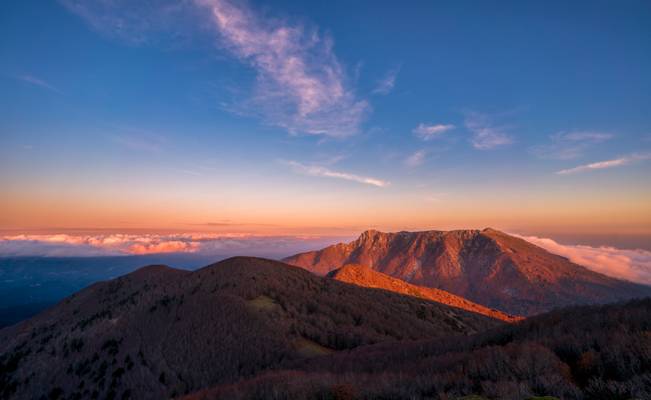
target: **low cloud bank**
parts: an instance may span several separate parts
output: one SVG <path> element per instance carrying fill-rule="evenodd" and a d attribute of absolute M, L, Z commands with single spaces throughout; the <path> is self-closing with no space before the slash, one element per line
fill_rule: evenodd
<path fill-rule="evenodd" d="M 296 253 L 326 246 L 338 241 L 342 238 L 311 236 L 261 236 L 245 234 L 181 233 L 176 234 L 120 234 L 74 235 L 65 234 L 0 236 L 0 256 L 37 256 L 56 257 L 138 255 L 170 253 L 191 253 L 203 255 L 225 254 L 230 255 L 251 255 L 272 254 L 280 256 L 286 256 Z"/>
<path fill-rule="evenodd" d="M 302 236 L 262 236 L 247 234 L 179 233 L 175 234 L 108 234 L 86 235 L 53 234 L 45 235 L 16 235 L 0 236 L 0 256 L 35 256 L 56 257 L 138 255 L 170 253 L 180 253 L 206 255 L 276 255 L 280 257 L 319 248 L 349 239 L 338 237 Z M 553 253 L 563 256 L 594 271 L 613 277 L 651 285 L 651 251 L 636 249 L 620 249 L 608 246 L 595 247 L 583 245 L 563 245 L 551 239 L 532 236 L 518 236 Z"/>
<path fill-rule="evenodd" d="M 518 236 L 528 241 L 553 253 L 566 257 L 575 263 L 586 267 L 596 272 L 613 277 L 645 284 L 651 284 L 651 251 L 636 249 L 620 249 L 608 246 L 594 247 L 583 245 L 564 245 L 557 242 L 552 239 L 533 236 Z"/>

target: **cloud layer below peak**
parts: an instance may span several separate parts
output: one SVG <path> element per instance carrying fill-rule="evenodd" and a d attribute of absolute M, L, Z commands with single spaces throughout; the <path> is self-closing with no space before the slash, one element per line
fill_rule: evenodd
<path fill-rule="evenodd" d="M 608 246 L 595 247 L 583 245 L 564 245 L 557 242 L 552 239 L 533 236 L 523 236 L 515 235 L 543 248 L 552 253 L 560 255 L 569 259 L 573 262 L 605 275 L 617 278 L 645 284 L 651 284 L 651 252 L 646 250 L 638 249 L 619 249 L 614 247 Z"/>
<path fill-rule="evenodd" d="M 93 256 L 112 256 L 184 253 L 207 256 L 220 255 L 244 255 L 285 256 L 331 244 L 337 240 L 333 238 L 314 236 L 263 236 L 248 234 L 208 233 L 190 233 L 160 234 L 129 234 L 121 233 L 80 235 L 68 234 L 24 234 L 0 236 L 0 256 L 88 257 Z"/>

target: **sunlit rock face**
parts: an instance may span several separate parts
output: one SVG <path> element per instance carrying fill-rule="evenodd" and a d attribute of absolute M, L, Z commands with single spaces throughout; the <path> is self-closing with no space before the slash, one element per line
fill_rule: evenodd
<path fill-rule="evenodd" d="M 468 311 L 484 315 L 507 322 L 517 322 L 524 318 L 507 314 L 481 305 L 470 301 L 464 298 L 443 290 L 414 285 L 407 282 L 376 271 L 364 266 L 356 264 L 348 264 L 343 267 L 332 271 L 327 276 L 340 281 L 346 282 L 361 286 L 386 290 L 415 297 L 433 301 Z"/>
<path fill-rule="evenodd" d="M 362 233 L 358 239 L 349 243 L 330 246 L 321 250 L 298 254 L 284 259 L 287 263 L 305 268 L 318 274 L 324 274 L 348 264 L 359 264 L 416 285 L 442 289 L 486 306 L 516 315 L 532 315 L 559 307 L 577 304 L 602 303 L 651 295 L 650 287 L 608 277 L 571 262 L 565 258 L 551 253 L 529 242 L 493 229 L 488 228 L 483 230 L 434 231 L 385 233 L 372 230 Z"/>

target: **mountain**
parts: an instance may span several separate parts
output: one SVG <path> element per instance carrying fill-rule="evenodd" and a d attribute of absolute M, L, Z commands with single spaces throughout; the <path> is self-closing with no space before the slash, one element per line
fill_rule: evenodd
<path fill-rule="evenodd" d="M 91 285 L 31 319 L 0 330 L 0 398 L 31 399 L 36 398 L 61 399 L 76 398 L 125 399 L 170 398 L 220 384 L 229 384 L 271 368 L 279 368 L 302 359 L 347 351 L 360 346 L 380 343 L 463 336 L 503 325 L 502 321 L 435 302 L 378 289 L 365 288 L 315 275 L 307 271 L 275 261 L 245 257 L 236 257 L 190 272 L 159 265 L 145 267 L 121 277 Z"/>
<path fill-rule="evenodd" d="M 272 392 L 275 399 L 380 399 L 517 400 L 618 400 L 651 399 L 651 298 L 619 304 L 574 307 L 528 318 L 518 324 L 511 324 L 469 337 L 462 337 L 454 340 L 438 339 L 412 342 L 382 343 L 316 358 L 297 360 L 285 368 L 265 372 L 236 384 L 219 386 L 193 393 L 183 400 L 202 400 L 223 399 L 236 400 L 269 398 Z"/>
<path fill-rule="evenodd" d="M 611 278 L 571 262 L 565 258 L 551 253 L 522 239 L 489 228 L 480 230 L 433 231 L 385 233 L 372 230 L 366 231 L 355 241 L 333 245 L 321 250 L 298 254 L 284 259 L 286 263 L 298 266 L 322 275 L 348 264 L 359 264 L 416 285 L 442 289 L 477 303 L 512 314 L 529 316 L 567 305 L 580 304 L 604 303 L 651 295 L 651 287 Z"/>
<path fill-rule="evenodd" d="M 345 282 L 365 287 L 378 288 L 402 294 L 416 297 L 437 302 L 453 307 L 480 314 L 507 322 L 516 322 L 524 318 L 510 315 L 497 310 L 491 309 L 470 301 L 466 299 L 452 294 L 443 290 L 413 285 L 401 280 L 373 270 L 367 267 L 355 264 L 348 264 L 343 267 L 332 271 L 327 276 L 342 282 Z"/>

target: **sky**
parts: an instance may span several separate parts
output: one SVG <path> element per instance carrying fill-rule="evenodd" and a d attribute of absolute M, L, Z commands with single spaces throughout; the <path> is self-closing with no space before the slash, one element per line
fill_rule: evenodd
<path fill-rule="evenodd" d="M 352 237 L 369 228 L 393 231 L 490 227 L 541 239 L 573 237 L 572 243 L 640 248 L 651 239 L 651 4 L 647 1 L 549 1 L 543 2 L 427 1 L 402 4 L 380 1 L 302 1 L 152 0 L 137 2 L 122 0 L 1 1 L 0 16 L 0 233 L 5 235 L 0 247 L 62 241 L 74 245 L 102 246 L 110 252 L 197 251 L 196 233 L 211 240 L 224 237 Z"/>

